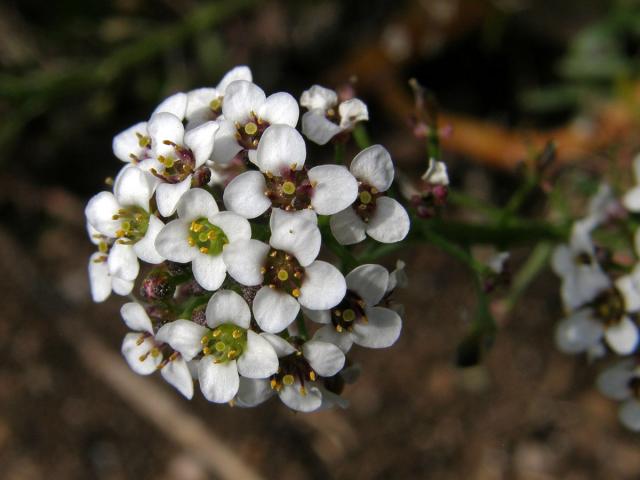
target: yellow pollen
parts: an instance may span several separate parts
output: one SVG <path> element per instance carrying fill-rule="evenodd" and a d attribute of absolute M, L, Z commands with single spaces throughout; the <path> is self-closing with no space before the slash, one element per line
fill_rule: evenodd
<path fill-rule="evenodd" d="M 157 357 L 160 355 L 160 352 L 158 348 L 154 347 L 155 348 L 152 348 L 150 352 L 152 357 L 156 358 Z"/>
<path fill-rule="evenodd" d="M 370 192 L 371 190 L 371 194 L 377 194 L 378 192 L 378 191 L 375 187 L 371 187 Z"/>
<path fill-rule="evenodd" d="M 149 354 L 149 352 L 148 352 L 144 354 L 140 356 L 139 356 L 138 360 L 141 362 L 144 362 L 148 356 Z"/>
<path fill-rule="evenodd" d="M 125 231 L 121 229 L 117 231 L 116 232 L 116 236 L 117 238 L 121 238 L 121 237 L 125 236 Z"/>
<path fill-rule="evenodd" d="M 212 335 L 213 335 L 214 339 L 215 338 L 219 337 L 222 333 L 222 331 L 218 329 L 214 330 Z"/>
<path fill-rule="evenodd" d="M 231 360 L 237 357 L 238 352 L 236 350 L 232 350 L 228 352 L 227 357 L 227 358 Z"/>
<path fill-rule="evenodd" d="M 217 234 L 215 230 L 210 230 L 207 236 L 208 240 L 215 240 L 217 238 Z"/>
<path fill-rule="evenodd" d="M 292 290 L 291 294 L 296 298 L 300 297 L 301 293 L 301 291 L 297 288 L 296 288 Z"/>
<path fill-rule="evenodd" d="M 218 341 L 217 343 L 216 341 L 214 348 L 215 346 L 216 351 L 221 352 L 225 350 L 226 349 L 226 345 L 224 342 L 220 341 Z"/>
<path fill-rule="evenodd" d="M 253 135 L 257 133 L 258 129 L 257 125 L 252 122 L 248 122 L 244 127 L 244 132 L 248 135 Z"/>
<path fill-rule="evenodd" d="M 272 251 L 270 254 L 270 255 L 272 258 L 276 256 L 277 254 L 277 252 L 276 251 Z"/>
<path fill-rule="evenodd" d="M 300 393 L 302 396 L 306 396 L 307 392 L 306 388 L 303 386 L 301 386 L 300 389 Z"/>
<path fill-rule="evenodd" d="M 204 355 L 208 355 L 212 352 L 211 351 L 209 347 L 204 347 L 202 350 L 202 351 Z"/>
<path fill-rule="evenodd" d="M 220 97 L 213 99 L 209 104 L 209 106 L 212 111 L 216 111 L 219 110 L 222 104 L 222 99 Z"/>
<path fill-rule="evenodd" d="M 295 171 L 297 168 L 297 163 L 293 163 L 290 165 L 290 169 L 293 171 Z"/>
<path fill-rule="evenodd" d="M 334 314 L 336 317 L 340 317 L 342 314 L 343 313 L 339 310 L 335 310 L 334 313 Z"/>
<path fill-rule="evenodd" d="M 272 389 L 275 389 L 277 385 L 277 381 L 275 379 L 271 379 L 270 384 Z"/>
<path fill-rule="evenodd" d="M 266 269 L 264 266 L 260 268 L 260 272 L 261 274 L 265 274 L 266 273 Z"/>
<path fill-rule="evenodd" d="M 174 166 L 175 162 L 175 159 L 172 157 L 162 157 L 161 163 L 162 162 L 165 166 L 166 168 L 170 168 Z"/>
<path fill-rule="evenodd" d="M 232 336 L 235 340 L 236 339 L 240 338 L 242 334 L 240 330 L 236 329 L 232 332 Z"/>
<path fill-rule="evenodd" d="M 368 323 L 368 318 L 366 316 L 362 316 L 361 321 L 366 324 Z"/>
<path fill-rule="evenodd" d="M 288 374 L 283 377 L 282 381 L 284 384 L 289 386 L 293 384 L 295 380 L 293 375 L 289 374 Z"/>
<path fill-rule="evenodd" d="M 337 324 L 335 328 L 338 333 L 342 333 L 343 329 L 343 327 L 339 325 L 338 326 Z"/>
<path fill-rule="evenodd" d="M 114 182 L 114 179 L 111 177 L 107 177 L 106 179 L 105 177 L 104 183 L 109 186 L 113 186 Z"/>
<path fill-rule="evenodd" d="M 201 339 L 200 343 L 203 345 L 204 345 L 208 344 L 209 340 L 208 336 L 203 336 Z"/>
<path fill-rule="evenodd" d="M 102 253 L 106 253 L 108 249 L 108 246 L 106 242 L 102 241 L 101 241 L 98 246 L 99 251 Z"/>
<path fill-rule="evenodd" d="M 136 341 L 136 345 L 140 345 L 144 342 L 145 336 L 143 333 Z"/>
<path fill-rule="evenodd" d="M 204 254 L 208 254 L 209 250 L 207 247 L 201 247 L 199 250 L 200 252 Z"/>
<path fill-rule="evenodd" d="M 300 279 L 302 275 L 301 272 L 297 271 L 294 274 L 294 276 L 296 279 Z"/>
<path fill-rule="evenodd" d="M 367 191 L 363 191 L 359 193 L 359 198 L 362 204 L 369 204 L 372 200 L 372 195 Z"/>
<path fill-rule="evenodd" d="M 346 309 L 343 314 L 343 318 L 346 322 L 350 322 L 354 320 L 356 317 L 356 316 L 355 312 L 351 309 Z"/>
<path fill-rule="evenodd" d="M 278 271 L 277 276 L 280 281 L 284 281 L 288 280 L 289 276 L 288 272 L 286 270 L 282 269 Z"/>
<path fill-rule="evenodd" d="M 290 261 L 292 257 L 288 254 L 285 254 L 285 259 L 286 261 Z"/>
<path fill-rule="evenodd" d="M 294 183 L 290 181 L 285 181 L 282 187 L 283 192 L 288 195 L 293 195 L 291 194 L 295 193 L 296 188 Z"/>
<path fill-rule="evenodd" d="M 195 241 L 192 239 L 194 238 L 188 237 L 187 241 L 190 246 L 195 246 Z"/>
<path fill-rule="evenodd" d="M 316 379 L 316 375 L 314 371 L 310 371 L 312 372 L 309 372 L 309 377 L 311 381 L 315 381 Z"/>

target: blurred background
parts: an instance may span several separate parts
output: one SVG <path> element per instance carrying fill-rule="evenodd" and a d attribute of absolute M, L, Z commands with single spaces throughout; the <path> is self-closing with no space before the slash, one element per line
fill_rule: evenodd
<path fill-rule="evenodd" d="M 412 246 L 398 255 L 407 262 L 410 285 L 398 298 L 407 305 L 403 336 L 393 348 L 381 351 L 354 350 L 354 359 L 363 365 L 361 379 L 344 391 L 352 406 L 347 410 L 303 415 L 290 412 L 275 400 L 251 411 L 210 404 L 199 396 L 189 403 L 158 378 L 140 378 L 129 372 L 118 352 L 125 327 L 119 319 L 119 297 L 97 306 L 90 301 L 85 265 L 93 249 L 85 234 L 83 205 L 120 166 L 110 149 L 113 135 L 148 116 L 160 99 L 176 91 L 216 85 L 222 74 L 237 63 L 250 65 L 256 82 L 269 93 L 284 90 L 297 96 L 314 82 L 332 88 L 351 84 L 370 107 L 369 133 L 376 143 L 386 144 L 401 171 L 413 176 L 425 170 L 425 141 L 413 133 L 414 100 L 407 80 L 414 77 L 437 97 L 445 130 L 444 151 L 454 189 L 500 203 L 519 185 L 519 165 L 548 139 L 556 140 L 558 170 L 578 165 L 588 179 L 625 175 L 638 146 L 640 5 L 634 1 L 469 0 L 265 1 L 242 0 L 211 2 L 188 0 L 43 1 L 9 0 L 0 4 L 0 283 L 0 476 L 4 479 L 186 479 L 222 478 L 327 479 L 640 479 L 640 439 L 617 425 L 615 404 L 601 397 L 592 384 L 596 373 L 583 359 L 560 355 L 553 346 L 553 326 L 561 314 L 557 281 L 549 271 L 535 280 L 508 315 L 501 316 L 497 340 L 481 366 L 462 369 L 455 367 L 456 346 L 466 333 L 475 305 L 472 280 L 464 267 L 431 246 Z M 446 214 L 453 218 L 470 218 L 454 206 Z M 541 215 L 533 201 L 530 215 Z M 564 191 L 569 202 L 578 192 Z"/>

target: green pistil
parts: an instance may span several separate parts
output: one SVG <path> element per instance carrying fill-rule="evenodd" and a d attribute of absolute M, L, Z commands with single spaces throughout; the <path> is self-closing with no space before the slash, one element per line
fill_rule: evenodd
<path fill-rule="evenodd" d="M 189 234 L 188 241 L 191 246 L 198 248 L 201 253 L 212 255 L 218 255 L 222 252 L 223 247 L 230 242 L 223 230 L 217 226 L 212 224 L 205 218 L 200 218 L 192 222 L 189 229 Z"/>
<path fill-rule="evenodd" d="M 238 358 L 243 353 L 246 348 L 247 338 L 247 331 L 234 324 L 228 323 L 220 325 L 202 337 L 201 341 L 203 354 L 211 356 L 215 363 L 224 363 Z"/>
<path fill-rule="evenodd" d="M 143 238 L 147 231 L 149 223 L 149 213 L 137 206 L 132 206 L 130 207 L 120 209 L 117 214 L 113 215 L 113 220 L 121 220 L 121 224 L 120 228 L 116 233 L 119 243 L 128 244 L 133 244 Z"/>

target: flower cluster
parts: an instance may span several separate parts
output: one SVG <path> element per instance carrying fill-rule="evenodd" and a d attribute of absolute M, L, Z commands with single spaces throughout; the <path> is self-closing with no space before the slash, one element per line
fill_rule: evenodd
<path fill-rule="evenodd" d="M 566 316 L 557 325 L 555 333 L 556 344 L 561 351 L 571 354 L 585 353 L 591 361 L 609 356 L 627 357 L 626 361 L 601 375 L 598 384 L 604 394 L 614 399 L 627 401 L 620 409 L 620 418 L 623 424 L 631 429 L 640 431 L 640 375 L 632 357 L 638 357 L 639 343 L 638 317 L 640 310 L 640 229 L 633 235 L 628 235 L 629 216 L 640 211 L 640 203 L 637 198 L 640 193 L 637 186 L 625 195 L 621 201 L 617 200 L 611 188 L 603 184 L 592 200 L 587 215 L 573 224 L 568 244 L 557 246 L 552 256 L 552 267 L 561 280 L 561 296 Z M 631 237 L 628 248 L 620 248 L 621 241 Z M 636 170 L 640 169 L 640 156 L 635 161 Z"/>
<path fill-rule="evenodd" d="M 398 339 L 402 324 L 399 307 L 391 298 L 395 288 L 406 284 L 402 264 L 391 273 L 381 265 L 365 264 L 346 272 L 319 258 L 325 245 L 338 246 L 338 256 L 360 242 L 394 243 L 403 240 L 409 232 L 409 215 L 391 192 L 395 169 L 389 151 L 377 144 L 360 151 L 349 165 L 310 163 L 304 136 L 296 129 L 301 106 L 307 110 L 302 117 L 302 133 L 315 144 L 346 143 L 355 124 L 369 119 L 366 105 L 356 98 L 340 100 L 334 91 L 316 85 L 301 94 L 300 102 L 284 91 L 268 95 L 252 81 L 251 71 L 242 65 L 229 71 L 215 88 L 202 88 L 168 97 L 153 112 L 148 121 L 137 123 L 113 138 L 113 152 L 124 164 L 113 181 L 113 189 L 96 194 L 86 206 L 87 229 L 97 249 L 88 263 L 93 300 L 102 302 L 112 294 L 130 295 L 138 284 L 139 298 L 124 305 L 120 313 L 130 332 L 124 338 L 121 351 L 134 372 L 144 375 L 160 370 L 162 377 L 190 399 L 194 393 L 194 379 L 208 401 L 254 407 L 275 394 L 293 410 L 304 411 L 345 404 L 340 394 L 344 384 L 355 376 L 346 356 L 354 344 L 370 348 L 388 348 Z"/>

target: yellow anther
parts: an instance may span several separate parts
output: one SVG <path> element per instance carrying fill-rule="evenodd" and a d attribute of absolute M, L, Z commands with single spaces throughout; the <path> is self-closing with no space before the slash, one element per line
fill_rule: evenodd
<path fill-rule="evenodd" d="M 306 396 L 307 392 L 306 388 L 303 386 L 301 386 L 300 389 L 300 393 L 302 396 Z"/>
<path fill-rule="evenodd" d="M 335 309 L 334 314 L 336 317 L 341 317 L 342 313 L 340 310 L 336 310 Z"/>
<path fill-rule="evenodd" d="M 372 200 L 372 194 L 367 191 L 363 191 L 359 193 L 359 198 L 362 204 L 369 204 Z"/>
<path fill-rule="evenodd" d="M 108 250 L 108 246 L 106 242 L 102 241 L 98 244 L 98 248 L 101 253 L 106 253 Z"/>
<path fill-rule="evenodd" d="M 204 345 L 208 344 L 209 340 L 208 336 L 203 336 L 201 339 L 200 343 L 203 345 Z"/>
<path fill-rule="evenodd" d="M 336 115 L 335 109 L 331 108 L 329 109 L 328 109 L 326 113 L 328 117 L 332 117 Z"/>
<path fill-rule="evenodd" d="M 356 313 L 351 309 L 346 309 L 343 314 L 343 318 L 346 322 L 350 322 L 356 319 Z"/>
<path fill-rule="evenodd" d="M 290 374 L 286 374 L 282 379 L 283 384 L 287 385 L 289 386 L 294 384 L 295 380 L 294 376 Z"/>
<path fill-rule="evenodd" d="M 280 386 L 278 384 L 277 380 L 273 379 L 270 381 L 270 385 L 272 389 L 278 391 L 280 390 Z"/>
<path fill-rule="evenodd" d="M 238 351 L 234 350 L 232 350 L 227 353 L 227 357 L 230 361 L 231 360 L 238 356 Z"/>
<path fill-rule="evenodd" d="M 343 327 L 339 325 L 335 325 L 337 326 L 335 328 L 338 333 L 342 333 L 343 331 Z"/>
<path fill-rule="evenodd" d="M 154 347 L 155 348 L 152 348 L 150 352 L 152 357 L 156 358 L 157 357 L 160 355 L 160 352 L 158 348 Z"/>
<path fill-rule="evenodd" d="M 237 339 L 241 337 L 242 336 L 242 332 L 238 329 L 234 329 L 232 333 L 232 337 L 235 339 Z"/>
<path fill-rule="evenodd" d="M 209 347 L 204 347 L 202 350 L 202 351 L 204 355 L 208 355 L 212 352 L 211 351 Z"/>
<path fill-rule="evenodd" d="M 300 279 L 302 277 L 302 273 L 300 271 L 296 271 L 294 274 L 294 276 L 296 279 Z"/>
<path fill-rule="evenodd" d="M 197 233 L 201 231 L 204 226 L 196 221 L 193 221 L 191 225 L 192 232 L 193 231 Z"/>
<path fill-rule="evenodd" d="M 266 272 L 267 271 L 265 267 L 264 266 L 260 268 L 260 273 L 264 275 Z"/>
<path fill-rule="evenodd" d="M 270 253 L 270 257 L 272 257 L 272 258 L 276 256 L 277 255 L 277 251 L 273 250 L 275 251 L 273 251 Z"/>
<path fill-rule="evenodd" d="M 219 337 L 222 333 L 222 331 L 218 329 L 217 329 L 213 331 L 212 336 L 215 338 Z"/>
<path fill-rule="evenodd" d="M 208 254 L 209 250 L 207 247 L 201 247 L 199 250 L 200 252 L 204 254 Z"/>
<path fill-rule="evenodd" d="M 371 194 L 377 194 L 378 192 L 378 191 L 375 187 L 371 187 L 370 192 L 371 190 Z"/>
<path fill-rule="evenodd" d="M 125 231 L 121 229 L 117 231 L 116 232 L 116 237 L 119 238 L 124 237 L 125 235 Z"/>
<path fill-rule="evenodd" d="M 277 274 L 277 276 L 279 280 L 284 282 L 284 281 L 288 280 L 289 276 L 288 272 L 286 270 L 282 269 L 280 269 Z"/>
<path fill-rule="evenodd" d="M 207 235 L 207 239 L 210 240 L 215 240 L 217 237 L 217 232 L 214 230 L 210 230 Z"/>
<path fill-rule="evenodd" d="M 285 260 L 287 261 L 291 261 L 292 257 L 288 254 L 285 254 Z"/>
<path fill-rule="evenodd" d="M 112 220 L 117 220 L 121 217 L 117 214 L 115 214 L 112 216 Z"/>
<path fill-rule="evenodd" d="M 363 315 L 361 318 L 361 321 L 366 324 L 367 322 L 368 324 L 368 319 L 367 317 Z"/>
<path fill-rule="evenodd" d="M 316 379 L 316 373 L 314 371 L 310 371 L 309 373 L 309 377 L 311 381 L 315 381 Z"/>
<path fill-rule="evenodd" d="M 216 341 L 214 348 L 215 346 L 216 351 L 221 352 L 222 352 L 226 349 L 226 345 L 224 342 L 220 341 L 218 341 L 217 343 Z"/>
<path fill-rule="evenodd" d="M 300 297 L 301 293 L 301 291 L 297 288 L 296 288 L 292 290 L 291 294 L 296 298 Z"/>
<path fill-rule="evenodd" d="M 144 341 L 146 337 L 143 333 L 136 341 L 136 345 L 138 346 L 142 344 Z"/>
<path fill-rule="evenodd" d="M 194 238 L 188 237 L 187 241 L 190 246 L 195 246 L 195 241 L 192 239 Z"/>
<path fill-rule="evenodd" d="M 106 177 L 104 181 L 105 184 L 109 186 L 113 186 L 114 182 L 114 181 L 113 177 Z"/>
<path fill-rule="evenodd" d="M 288 195 L 293 195 L 291 194 L 295 193 L 296 188 L 294 183 L 290 181 L 285 181 L 282 187 L 283 192 Z"/>
<path fill-rule="evenodd" d="M 253 135 L 257 133 L 258 129 L 257 125 L 252 122 L 248 122 L 244 127 L 244 132 L 248 135 Z"/>
<path fill-rule="evenodd" d="M 215 112 L 216 111 L 217 111 L 221 108 L 222 104 L 222 98 L 220 97 L 216 97 L 218 98 L 213 99 L 209 104 L 210 109 Z"/>
<path fill-rule="evenodd" d="M 140 356 L 139 356 L 138 360 L 141 362 L 144 362 L 147 358 L 149 354 L 149 352 L 146 352 L 146 353 Z"/>

